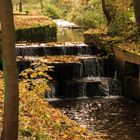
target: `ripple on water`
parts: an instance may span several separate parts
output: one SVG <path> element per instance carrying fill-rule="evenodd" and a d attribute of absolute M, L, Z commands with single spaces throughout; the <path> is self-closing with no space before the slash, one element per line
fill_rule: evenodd
<path fill-rule="evenodd" d="M 110 97 L 100 98 L 94 98 L 79 100 L 71 100 L 54 102 L 50 103 L 55 107 L 60 108 L 68 117 L 76 121 L 82 126 L 94 131 L 105 133 L 108 137 L 109 140 L 140 140 L 140 132 L 139 134 L 140 126 L 140 103 L 135 102 L 118 96 L 108 96 Z"/>

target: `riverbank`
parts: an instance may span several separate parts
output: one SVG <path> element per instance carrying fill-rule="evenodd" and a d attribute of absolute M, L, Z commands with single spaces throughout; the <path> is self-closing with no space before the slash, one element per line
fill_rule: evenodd
<path fill-rule="evenodd" d="M 24 81 L 20 81 L 19 85 L 20 89 L 20 97 L 19 118 L 19 139 L 26 139 L 31 140 L 35 139 L 46 140 L 93 140 L 102 140 L 102 136 L 100 135 L 96 136 L 94 133 L 94 135 L 90 132 L 88 132 L 86 128 L 80 127 L 76 122 L 69 119 L 66 115 L 62 114 L 60 110 L 56 109 L 55 109 L 46 101 L 44 97 L 44 93 L 48 87 L 44 82 L 43 84 L 43 82 L 36 87 L 31 90 L 29 89 L 30 85 L 29 85 Z M 0 120 L 0 127 L 2 127 L 3 104 L 3 94 L 4 90 L 3 85 L 4 84 L 2 79 L 0 79 L 0 87 L 1 85 L 0 94 L 0 113 L 1 111 Z"/>

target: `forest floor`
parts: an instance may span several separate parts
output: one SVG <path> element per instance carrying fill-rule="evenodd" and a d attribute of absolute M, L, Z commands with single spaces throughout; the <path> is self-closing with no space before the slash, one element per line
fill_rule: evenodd
<path fill-rule="evenodd" d="M 45 83 L 38 84 L 38 86 L 31 89 L 30 88 L 30 84 L 24 80 L 19 81 L 20 96 L 19 117 L 19 139 L 22 140 L 31 140 L 35 139 L 44 140 L 101 140 L 105 139 L 105 135 L 97 133 L 90 132 L 85 128 L 79 126 L 76 122 L 71 120 L 59 110 L 55 109 L 51 106 L 49 104 L 44 97 L 44 93 L 48 87 Z M 0 127 L 2 128 L 3 105 L 4 85 L 2 77 L 2 72 L 0 72 L 0 101 Z"/>

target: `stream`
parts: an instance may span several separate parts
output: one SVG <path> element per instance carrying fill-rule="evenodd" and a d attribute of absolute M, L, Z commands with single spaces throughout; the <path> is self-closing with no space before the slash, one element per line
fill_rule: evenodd
<path fill-rule="evenodd" d="M 47 64 L 54 67 L 54 70 L 49 72 L 49 75 L 55 80 L 50 84 L 51 92 L 46 93 L 45 97 L 50 103 L 53 107 L 58 108 L 71 119 L 76 121 L 80 125 L 86 128 L 91 131 L 103 134 L 105 134 L 107 140 L 140 140 L 140 103 L 133 101 L 121 96 L 122 93 L 120 81 L 117 78 L 118 73 L 117 72 L 115 60 L 100 56 L 97 52 L 93 50 L 92 46 L 87 46 L 89 45 L 83 43 L 83 32 L 82 28 L 78 26 L 73 23 L 60 19 L 55 21 L 58 26 L 58 41 L 53 47 L 46 44 L 42 44 L 20 45 L 22 44 L 16 45 L 16 49 L 18 57 L 18 67 L 20 71 L 30 67 L 32 62 L 40 60 L 43 61 L 48 62 Z"/>
<path fill-rule="evenodd" d="M 54 20 L 54 21 L 57 25 L 58 26 L 57 33 L 57 38 L 58 42 L 82 42 L 84 41 L 83 34 L 83 29 L 75 24 L 64 20 L 62 19 L 57 19 L 59 20 Z"/>
<path fill-rule="evenodd" d="M 139 134 L 140 126 L 140 103 L 133 101 L 121 96 L 115 95 L 109 95 L 107 96 L 102 96 L 86 98 L 74 99 L 67 99 L 55 101 L 50 102 L 50 103 L 53 107 L 58 108 L 71 119 L 76 121 L 79 125 L 88 129 L 91 131 L 96 132 L 100 132 L 106 135 L 107 140 L 140 140 L 140 132 Z M 63 42 L 82 42 L 83 40 L 82 34 L 82 30 L 78 28 L 79 29 L 73 29 L 72 27 L 76 25 L 62 20 L 57 20 L 56 22 L 58 26 L 58 41 Z M 70 26 L 71 28 L 67 28 Z"/>
<path fill-rule="evenodd" d="M 51 104 L 53 107 L 61 109 L 63 113 L 67 115 L 70 119 L 74 120 L 80 125 L 94 132 L 100 132 L 106 135 L 107 140 L 140 140 L 140 132 L 139 134 L 140 126 L 140 104 L 136 102 L 127 99 L 119 96 L 108 96 L 106 97 L 102 97 L 92 98 L 77 100 L 65 100 L 61 101 L 51 102 Z"/>

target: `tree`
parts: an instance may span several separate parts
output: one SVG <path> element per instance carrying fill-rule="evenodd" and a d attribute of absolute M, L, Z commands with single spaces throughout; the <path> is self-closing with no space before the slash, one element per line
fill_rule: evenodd
<path fill-rule="evenodd" d="M 44 8 L 43 4 L 43 0 L 39 0 L 41 7 L 42 10 Z"/>
<path fill-rule="evenodd" d="M 140 0 L 133 0 L 134 10 L 136 21 L 136 22 L 140 29 Z"/>
<path fill-rule="evenodd" d="M 112 5 L 110 1 L 110 3 L 108 2 L 107 4 L 106 0 L 102 0 L 102 6 L 103 12 L 105 16 L 107 21 L 107 25 L 110 25 L 111 23 L 111 21 L 112 23 L 115 17 L 115 10 Z"/>
<path fill-rule="evenodd" d="M 22 12 L 22 0 L 20 0 L 19 3 L 19 12 Z"/>
<path fill-rule="evenodd" d="M 0 0 L 1 7 L 0 8 L 1 30 L 2 28 L 2 57 L 4 76 L 5 82 L 5 86 L 4 105 L 4 115 L 3 128 L 2 133 L 1 140 L 16 140 L 18 137 L 18 115 L 19 97 L 18 80 L 18 76 L 16 60 L 15 40 L 15 35 L 13 17 L 13 12 L 12 1 L 10 0 Z"/>

